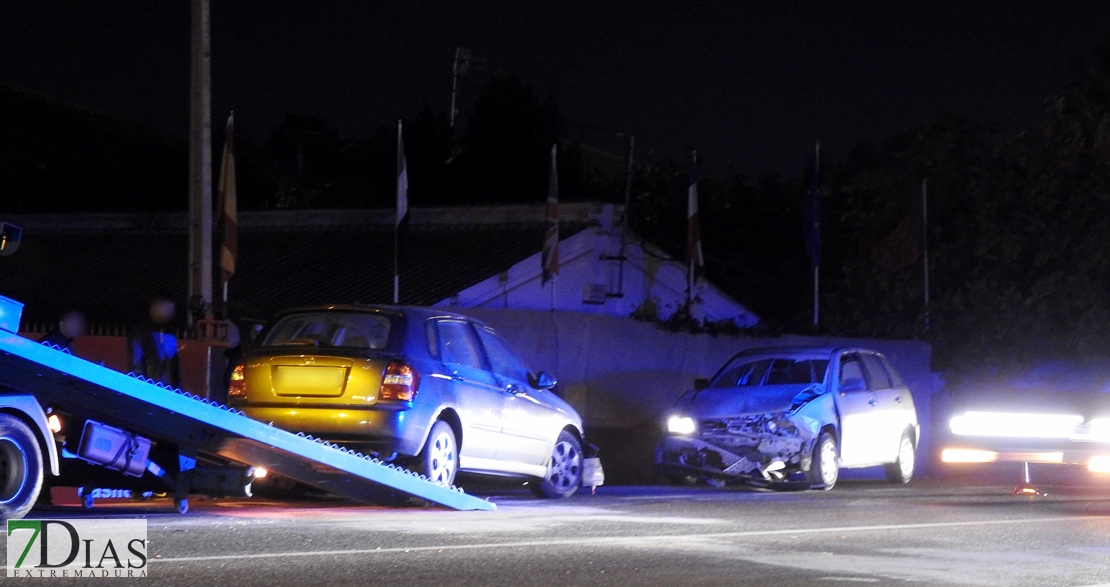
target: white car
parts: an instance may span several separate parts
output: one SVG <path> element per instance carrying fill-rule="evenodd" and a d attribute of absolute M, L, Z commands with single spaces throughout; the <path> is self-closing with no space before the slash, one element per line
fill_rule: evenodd
<path fill-rule="evenodd" d="M 666 422 L 667 435 L 656 452 L 659 472 L 675 480 L 713 479 L 746 482 L 776 488 L 812 487 L 830 490 L 836 483 L 840 469 L 884 465 L 889 481 L 907 484 L 913 476 L 916 449 L 920 431 L 911 392 L 888 360 L 878 352 L 860 348 L 767 348 L 744 351 L 731 359 L 713 378 L 695 383 L 695 390 L 680 396 Z"/>

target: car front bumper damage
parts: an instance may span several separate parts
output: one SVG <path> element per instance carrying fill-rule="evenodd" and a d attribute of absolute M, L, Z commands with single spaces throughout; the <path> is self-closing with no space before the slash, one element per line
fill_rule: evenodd
<path fill-rule="evenodd" d="M 766 414 L 721 419 L 701 422 L 698 433 L 691 436 L 667 436 L 657 450 L 657 464 L 663 473 L 752 482 L 759 484 L 804 481 L 811 466 L 813 447 L 819 427 L 816 421 L 799 415 Z"/>

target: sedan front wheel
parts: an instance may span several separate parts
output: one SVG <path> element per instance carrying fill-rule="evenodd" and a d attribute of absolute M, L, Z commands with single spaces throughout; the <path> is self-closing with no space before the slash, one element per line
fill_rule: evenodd
<path fill-rule="evenodd" d="M 547 476 L 532 483 L 533 490 L 538 496 L 548 498 L 568 498 L 576 492 L 581 483 L 583 459 L 581 443 L 574 435 L 563 429 L 556 441 L 552 454 Z"/>
<path fill-rule="evenodd" d="M 839 469 L 838 452 L 836 440 L 829 432 L 822 432 L 815 444 L 810 473 L 810 480 L 812 487 L 824 490 L 831 490 L 835 485 L 838 479 Z"/>

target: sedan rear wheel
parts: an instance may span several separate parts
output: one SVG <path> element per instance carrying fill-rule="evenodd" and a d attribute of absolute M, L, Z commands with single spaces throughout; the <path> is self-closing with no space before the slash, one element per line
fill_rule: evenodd
<path fill-rule="evenodd" d="M 885 465 L 885 471 L 887 479 L 892 483 L 905 484 L 912 480 L 915 467 L 915 448 L 909 435 L 907 434 L 902 436 L 899 446 L 898 459 L 896 462 Z"/>
<path fill-rule="evenodd" d="M 810 480 L 813 488 L 825 490 L 831 490 L 838 480 L 839 468 L 837 444 L 835 438 L 827 432 L 822 432 L 814 446 L 813 458 L 810 471 Z"/>
<path fill-rule="evenodd" d="M 427 442 L 419 459 L 419 472 L 433 482 L 442 486 L 449 486 L 453 484 L 458 466 L 458 447 L 453 429 L 447 422 L 438 421 L 432 426 Z"/>
<path fill-rule="evenodd" d="M 548 498 L 564 498 L 572 496 L 581 484 L 583 459 L 581 442 L 572 434 L 564 429 L 560 434 L 554 446 L 548 471 L 547 477 L 536 481 L 532 484 L 533 490 L 538 496 Z"/>

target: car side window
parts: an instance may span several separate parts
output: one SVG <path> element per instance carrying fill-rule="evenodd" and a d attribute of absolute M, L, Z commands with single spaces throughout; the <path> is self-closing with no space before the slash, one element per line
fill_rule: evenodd
<path fill-rule="evenodd" d="M 853 353 L 843 355 L 840 360 L 839 389 L 842 392 L 847 393 L 863 391 L 868 391 L 868 386 L 864 374 L 862 363 L 859 356 Z"/>
<path fill-rule="evenodd" d="M 889 389 L 893 386 L 886 369 L 876 355 L 870 353 L 866 353 L 861 355 L 864 365 L 870 389 L 877 390 Z"/>
<path fill-rule="evenodd" d="M 437 323 L 430 320 L 426 325 L 426 335 L 429 355 L 434 358 L 440 358 L 439 338 L 438 334 Z"/>
<path fill-rule="evenodd" d="M 497 376 L 520 382 L 528 382 L 529 371 L 520 358 L 502 338 L 490 330 L 480 327 L 477 330 L 479 338 L 484 348 L 492 370 Z"/>
<path fill-rule="evenodd" d="M 876 357 L 882 366 L 885 367 L 891 381 L 892 387 L 897 388 L 905 388 L 906 384 L 897 371 L 885 356 L 881 355 L 876 355 Z"/>
<path fill-rule="evenodd" d="M 485 369 L 482 350 L 470 325 L 464 322 L 443 320 L 437 323 L 442 359 L 444 363 L 479 369 Z"/>

